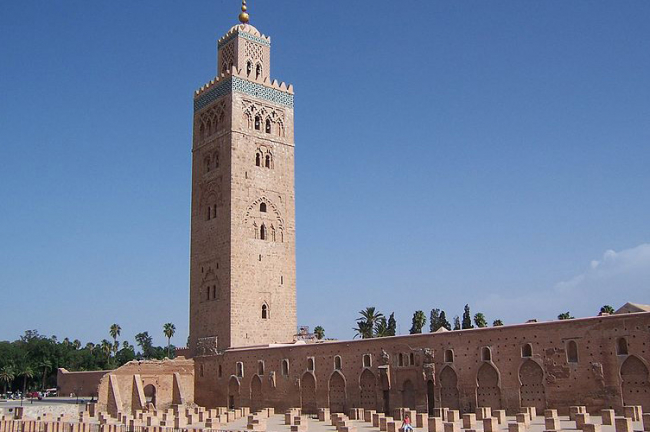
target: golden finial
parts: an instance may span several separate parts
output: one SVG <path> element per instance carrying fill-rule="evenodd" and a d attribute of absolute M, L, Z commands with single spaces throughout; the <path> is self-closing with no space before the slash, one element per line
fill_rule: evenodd
<path fill-rule="evenodd" d="M 247 24 L 249 21 L 249 15 L 247 12 L 246 0 L 242 0 L 241 12 L 239 15 L 239 21 L 243 24 Z"/>

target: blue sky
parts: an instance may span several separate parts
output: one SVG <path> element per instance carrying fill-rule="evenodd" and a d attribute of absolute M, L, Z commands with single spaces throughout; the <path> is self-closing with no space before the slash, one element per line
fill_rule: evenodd
<path fill-rule="evenodd" d="M 272 77 L 295 85 L 298 323 L 324 326 L 328 337 L 350 338 L 357 312 L 369 305 L 397 316 L 400 331 L 407 334 L 413 311 L 443 308 L 450 318 L 461 313 L 465 303 L 493 319 L 515 324 L 530 318 L 551 319 L 568 309 L 574 316 L 593 316 L 602 304 L 650 303 L 650 3 L 646 1 L 328 1 L 250 0 L 251 24 L 272 37 Z M 163 345 L 162 324 L 171 320 L 179 330 L 173 342 L 181 346 L 187 338 L 192 92 L 216 74 L 216 40 L 237 22 L 238 1 L 48 2 L 25 0 L 0 2 L 0 289 L 2 296 L 0 339 L 16 339 L 26 328 L 91 342 L 106 338 L 112 322 L 122 325 L 124 339 L 146 329 Z"/>

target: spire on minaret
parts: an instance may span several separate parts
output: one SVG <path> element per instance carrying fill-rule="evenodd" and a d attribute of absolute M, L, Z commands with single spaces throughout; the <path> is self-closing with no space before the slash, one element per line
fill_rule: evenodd
<path fill-rule="evenodd" d="M 246 0 L 242 0 L 241 12 L 239 15 L 239 21 L 243 24 L 247 24 L 249 21 L 249 15 L 247 12 Z"/>

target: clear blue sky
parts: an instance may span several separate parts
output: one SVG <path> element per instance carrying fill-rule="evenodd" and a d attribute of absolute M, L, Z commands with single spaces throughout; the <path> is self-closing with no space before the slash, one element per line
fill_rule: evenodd
<path fill-rule="evenodd" d="M 469 303 L 473 311 L 514 324 L 530 318 L 551 319 L 568 309 L 576 316 L 593 316 L 604 303 L 650 302 L 650 1 L 328 1 L 250 0 L 251 24 L 272 37 L 272 77 L 295 85 L 297 246 L 299 324 L 325 326 L 327 337 L 350 338 L 358 310 L 372 305 L 387 313 L 395 310 L 401 333 L 408 332 L 412 311 L 443 307 L 450 319 Z M 181 346 L 187 338 L 192 92 L 216 75 L 216 40 L 236 23 L 239 1 L 114 1 L 108 2 L 15 0 L 0 3 L 0 339 L 14 340 L 26 329 L 94 342 L 107 337 L 110 323 L 120 323 L 124 339 L 146 329 L 163 345 L 162 324 L 171 320 L 179 330 L 173 342 Z"/>

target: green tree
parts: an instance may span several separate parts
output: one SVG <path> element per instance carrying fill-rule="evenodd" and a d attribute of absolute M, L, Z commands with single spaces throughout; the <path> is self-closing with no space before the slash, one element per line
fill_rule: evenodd
<path fill-rule="evenodd" d="M 476 326 L 480 328 L 487 327 L 487 321 L 484 315 L 484 314 L 479 312 L 474 315 L 474 322 Z"/>
<path fill-rule="evenodd" d="M 135 339 L 137 343 L 142 349 L 142 356 L 146 359 L 152 358 L 154 353 L 153 351 L 152 338 L 147 331 L 135 334 Z"/>
<path fill-rule="evenodd" d="M 15 376 L 15 371 L 13 367 L 13 366 L 7 364 L 0 369 L 0 381 L 2 381 L 4 385 L 4 389 L 3 393 L 7 393 L 7 386 L 14 380 Z"/>
<path fill-rule="evenodd" d="M 454 318 L 454 325 L 453 330 L 461 330 L 461 324 L 460 319 L 458 315 L 457 314 Z"/>
<path fill-rule="evenodd" d="M 110 341 L 103 339 L 101 343 L 101 351 L 107 356 L 107 360 L 110 359 L 111 352 L 113 351 L 113 343 L 112 345 Z"/>
<path fill-rule="evenodd" d="M 385 315 L 377 311 L 375 307 L 368 307 L 358 313 L 362 316 L 357 319 L 357 328 L 353 328 L 361 338 L 370 338 L 374 337 L 374 332 L 377 321 Z"/>
<path fill-rule="evenodd" d="M 375 336 L 378 337 L 384 337 L 388 336 L 388 323 L 385 317 L 383 316 L 377 320 L 375 327 Z"/>
<path fill-rule="evenodd" d="M 323 327 L 319 325 L 314 328 L 314 334 L 318 341 L 323 339 L 325 335 L 325 331 Z"/>
<path fill-rule="evenodd" d="M 474 327 L 472 323 L 470 308 L 468 304 L 466 304 L 464 308 L 464 310 L 462 318 L 462 329 L 470 329 Z"/>
<path fill-rule="evenodd" d="M 119 346 L 117 343 L 117 337 L 120 336 L 121 332 L 121 327 L 117 324 L 112 324 L 109 329 L 109 333 L 111 337 L 112 337 L 114 342 L 113 347 L 113 353 L 115 354 L 117 353 L 117 349 Z"/>
<path fill-rule="evenodd" d="M 558 320 L 563 320 L 574 319 L 573 315 L 572 317 L 569 311 L 562 313 L 558 315 Z"/>
<path fill-rule="evenodd" d="M 389 317 L 387 325 L 388 325 L 387 332 L 386 336 L 395 336 L 396 334 L 397 327 L 396 320 L 394 316 L 394 312 L 392 312 Z"/>
<path fill-rule="evenodd" d="M 615 312 L 614 308 L 610 305 L 605 305 L 601 307 L 600 312 L 602 314 L 614 314 Z"/>
<path fill-rule="evenodd" d="M 422 333 L 423 328 L 426 323 L 426 317 L 423 311 L 419 310 L 415 312 L 414 312 L 412 320 L 412 326 L 410 330 L 410 334 L 415 334 Z"/>
<path fill-rule="evenodd" d="M 435 308 L 430 311 L 430 324 L 429 328 L 432 333 L 436 331 L 441 327 L 440 320 L 440 309 Z"/>
<path fill-rule="evenodd" d="M 500 319 L 496 319 L 497 320 L 494 320 L 492 325 L 494 326 L 492 327 L 502 326 L 504 325 L 502 320 Z"/>
<path fill-rule="evenodd" d="M 43 359 L 39 364 L 39 368 L 43 370 L 42 379 L 42 384 L 41 389 L 45 391 L 46 385 L 46 378 L 48 373 L 52 368 L 52 364 L 50 360 L 46 359 Z"/>
<path fill-rule="evenodd" d="M 23 363 L 20 367 L 18 373 L 18 375 L 23 377 L 23 388 L 22 395 L 21 399 L 25 397 L 27 388 L 27 381 L 28 379 L 32 379 L 34 375 L 32 368 L 27 363 Z"/>
<path fill-rule="evenodd" d="M 163 325 L 163 330 L 164 334 L 168 341 L 167 348 L 167 355 L 170 359 L 171 357 L 171 344 L 170 339 L 174 336 L 176 329 L 175 330 L 175 325 L 172 323 L 167 323 Z"/>
<path fill-rule="evenodd" d="M 80 349 L 81 345 L 81 341 L 77 339 L 75 339 L 72 344 L 73 348 L 76 350 Z"/>

